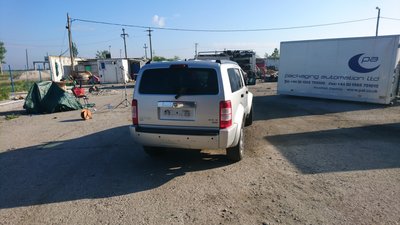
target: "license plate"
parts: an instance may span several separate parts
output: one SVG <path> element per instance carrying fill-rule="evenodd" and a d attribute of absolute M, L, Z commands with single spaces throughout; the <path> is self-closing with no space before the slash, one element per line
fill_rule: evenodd
<path fill-rule="evenodd" d="M 195 119 L 195 104 L 192 102 L 159 102 L 158 105 L 159 120 L 186 120 L 190 121 Z"/>

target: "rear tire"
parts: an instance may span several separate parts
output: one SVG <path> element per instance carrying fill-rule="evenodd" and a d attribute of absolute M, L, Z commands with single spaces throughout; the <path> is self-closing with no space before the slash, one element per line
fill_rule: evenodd
<path fill-rule="evenodd" d="M 237 144 L 237 145 L 234 146 L 226 149 L 227 157 L 230 161 L 236 162 L 240 161 L 243 157 L 244 151 L 244 131 L 243 126 L 240 131 L 239 140 Z"/>
<path fill-rule="evenodd" d="M 246 117 L 245 122 L 245 126 L 248 126 L 252 125 L 253 121 L 253 107 L 252 107 L 248 116 Z"/>

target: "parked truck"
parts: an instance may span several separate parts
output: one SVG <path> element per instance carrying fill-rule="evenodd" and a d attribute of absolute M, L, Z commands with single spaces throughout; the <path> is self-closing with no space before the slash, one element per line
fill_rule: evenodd
<path fill-rule="evenodd" d="M 196 59 L 205 60 L 230 60 L 235 62 L 241 67 L 243 71 L 247 73 L 247 77 L 256 77 L 257 75 L 261 75 L 261 73 L 256 72 L 259 71 L 256 65 L 256 55 L 254 51 L 250 50 L 225 50 L 223 51 L 209 51 L 199 52 L 197 56 L 196 55 Z"/>
<path fill-rule="evenodd" d="M 400 60 L 399 35 L 350 38 L 280 42 L 280 77 L 278 81 L 278 94 L 280 94 L 324 98 L 375 103 L 382 104 L 391 104 L 397 95 L 399 90 L 399 70 Z"/>

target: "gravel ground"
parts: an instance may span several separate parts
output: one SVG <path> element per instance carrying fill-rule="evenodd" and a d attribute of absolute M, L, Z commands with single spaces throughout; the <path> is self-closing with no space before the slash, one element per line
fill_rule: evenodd
<path fill-rule="evenodd" d="M 17 119 L 5 120 L 5 115 L 21 113 L 19 106 L 5 110 L 0 110 L 0 224 L 329 224 L 400 224 L 400 105 L 389 106 L 276 95 L 276 83 L 261 83 L 251 88 L 254 95 L 254 124 L 245 129 L 246 157 L 238 163 L 228 163 L 223 150 L 209 150 L 197 151 L 172 149 L 155 158 L 149 157 L 129 138 L 130 108 L 123 105 L 114 109 L 123 99 L 123 89 L 117 88 L 96 96 L 90 96 L 90 101 L 96 103 L 97 109 L 91 120 L 82 121 L 78 111 L 38 115 L 26 115 L 22 113 Z M 131 99 L 132 86 L 128 91 Z"/>

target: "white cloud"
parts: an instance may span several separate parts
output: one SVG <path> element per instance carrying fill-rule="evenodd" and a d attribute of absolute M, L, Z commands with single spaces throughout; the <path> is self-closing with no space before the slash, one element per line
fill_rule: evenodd
<path fill-rule="evenodd" d="M 165 26 L 165 22 L 166 18 L 165 17 L 157 16 L 159 15 L 154 15 L 153 18 L 153 24 L 154 24 L 160 27 L 164 27 Z"/>

